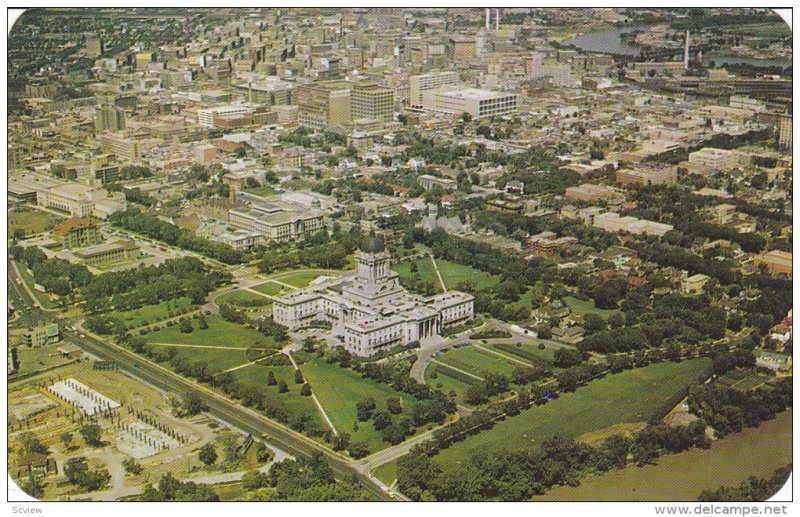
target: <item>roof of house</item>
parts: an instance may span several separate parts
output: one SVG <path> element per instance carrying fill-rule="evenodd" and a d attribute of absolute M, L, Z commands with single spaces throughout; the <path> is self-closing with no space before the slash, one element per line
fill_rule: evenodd
<path fill-rule="evenodd" d="M 86 218 L 75 216 L 76 217 L 71 217 L 63 221 L 54 227 L 53 232 L 61 235 L 65 235 L 72 231 L 79 229 L 97 226 L 95 222 Z"/>

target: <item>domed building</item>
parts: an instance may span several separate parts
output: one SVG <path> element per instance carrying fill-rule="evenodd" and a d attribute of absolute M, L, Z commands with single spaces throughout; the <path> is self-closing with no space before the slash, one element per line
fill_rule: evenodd
<path fill-rule="evenodd" d="M 443 328 L 463 324 L 474 319 L 474 296 L 458 291 L 449 291 L 429 297 L 410 294 L 400 285 L 398 273 L 390 269 L 391 259 L 382 239 L 373 233 L 356 255 L 356 270 L 348 275 L 276 297 L 273 302 L 273 319 L 292 330 L 318 325 L 321 321 L 331 325 L 331 344 L 344 346 L 351 354 L 366 357 L 396 347 L 439 335 Z"/>

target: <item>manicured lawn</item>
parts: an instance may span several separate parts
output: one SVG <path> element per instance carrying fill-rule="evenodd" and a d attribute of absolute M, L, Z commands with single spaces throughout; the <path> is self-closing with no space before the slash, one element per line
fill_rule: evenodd
<path fill-rule="evenodd" d="M 296 384 L 294 380 L 294 369 L 291 365 L 283 366 L 252 365 L 232 372 L 237 381 L 257 388 L 262 391 L 273 407 L 283 407 L 286 411 L 288 419 L 296 418 L 301 415 L 305 415 L 314 422 L 324 431 L 330 428 L 321 416 L 311 397 L 307 397 L 300 394 L 301 384 Z M 279 393 L 277 386 L 267 386 L 267 377 L 270 370 L 274 371 L 277 381 L 284 380 L 290 390 L 286 393 Z"/>
<path fill-rule="evenodd" d="M 477 270 L 471 267 L 444 260 L 437 259 L 436 262 L 446 287 L 450 289 L 455 289 L 465 281 L 470 281 L 479 289 L 492 286 L 499 281 L 499 277 Z M 415 273 L 411 273 L 411 264 L 416 263 L 418 272 L 424 281 L 433 283 L 437 287 L 437 292 L 441 292 L 441 285 L 430 257 L 423 257 L 412 261 L 394 265 L 393 269 L 400 274 L 401 281 L 408 281 Z"/>
<path fill-rule="evenodd" d="M 271 300 L 267 298 L 242 289 L 237 289 L 223 295 L 216 299 L 216 303 L 228 304 L 243 307 L 263 307 L 271 304 Z"/>
<path fill-rule="evenodd" d="M 121 318 L 129 329 L 138 327 L 148 324 L 152 324 L 170 318 L 170 311 L 174 317 L 187 312 L 194 308 L 189 297 L 181 297 L 173 300 L 166 300 L 158 304 L 150 305 L 146 305 L 137 309 L 127 311 L 111 312 L 108 316 Z"/>
<path fill-rule="evenodd" d="M 298 271 L 294 273 L 278 279 L 282 282 L 299 288 L 308 286 L 312 281 L 321 276 L 319 272 Z"/>
<path fill-rule="evenodd" d="M 437 358 L 438 361 L 483 378 L 489 373 L 499 373 L 510 375 L 516 367 L 522 367 L 522 365 L 481 349 L 473 345 L 450 351 L 443 354 Z"/>
<path fill-rule="evenodd" d="M 262 284 L 252 287 L 253 290 L 263 293 L 269 296 L 275 296 L 279 294 L 283 291 L 288 289 L 278 284 L 273 282 L 267 282 Z"/>
<path fill-rule="evenodd" d="M 398 264 L 394 264 L 392 267 L 400 276 L 400 280 L 403 285 L 409 285 L 408 281 L 418 273 L 424 281 L 434 285 L 437 293 L 442 292 L 441 286 L 432 263 L 429 257 L 424 257 L 415 260 Z M 411 272 L 411 263 L 416 264 L 418 272 Z"/>
<path fill-rule="evenodd" d="M 432 362 L 425 371 L 425 380 L 427 384 L 434 388 L 439 389 L 449 395 L 453 390 L 456 394 L 456 401 L 465 406 L 464 396 L 470 385 L 447 374 L 447 370 Z"/>
<path fill-rule="evenodd" d="M 617 309 L 603 309 L 597 308 L 593 300 L 581 300 L 572 296 L 564 298 L 565 303 L 569 306 L 572 316 L 581 317 L 588 313 L 593 312 L 607 319 L 610 315 L 621 312 Z"/>
<path fill-rule="evenodd" d="M 373 397 L 379 409 L 386 407 L 386 399 L 393 396 L 401 398 L 405 408 L 417 401 L 409 395 L 395 391 L 389 386 L 362 377 L 351 370 L 342 368 L 335 364 L 330 364 L 321 359 L 316 359 L 300 366 L 302 373 L 339 433 L 345 432 L 351 434 L 351 441 L 362 442 L 372 451 L 379 450 L 388 447 L 389 443 L 382 441 L 381 432 L 375 430 L 371 421 L 365 422 L 358 421 L 356 407 L 356 403 L 368 397 Z M 354 431 L 354 425 L 357 421 L 359 429 Z"/>
<path fill-rule="evenodd" d="M 372 474 L 388 486 L 392 484 L 397 478 L 397 461 L 395 460 L 382 465 L 373 471 Z"/>
<path fill-rule="evenodd" d="M 211 346 L 234 347 L 242 347 L 246 348 L 258 343 L 269 346 L 273 343 L 272 339 L 255 330 L 241 325 L 228 322 L 217 315 L 205 316 L 208 324 L 208 329 L 198 329 L 197 320 L 193 321 L 194 330 L 190 333 L 184 333 L 180 331 L 179 324 L 146 334 L 145 338 L 148 342 L 161 343 L 189 344 Z"/>
<path fill-rule="evenodd" d="M 470 266 L 463 265 L 445 260 L 437 259 L 436 262 L 445 284 L 448 289 L 455 289 L 464 282 L 468 281 L 475 285 L 476 288 L 481 289 L 492 286 L 499 282 L 499 277 L 476 269 Z"/>
<path fill-rule="evenodd" d="M 592 382 L 574 392 L 565 394 L 547 404 L 526 410 L 497 424 L 494 428 L 469 437 L 465 440 L 444 450 L 435 458 L 445 469 L 455 469 L 475 453 L 493 454 L 500 451 L 533 447 L 546 437 L 557 433 L 575 437 L 587 432 L 603 429 L 613 425 L 624 423 L 645 422 L 664 404 L 680 394 L 686 386 L 699 381 L 711 372 L 711 360 L 707 358 L 686 360 L 680 363 L 664 362 L 607 376 Z"/>
<path fill-rule="evenodd" d="M 8 213 L 8 230 L 10 235 L 13 235 L 15 230 L 20 230 L 24 231 L 26 235 L 33 235 L 42 233 L 51 229 L 62 220 L 54 215 L 36 210 L 14 210 Z"/>
<path fill-rule="evenodd" d="M 177 352 L 177 357 L 182 357 L 191 362 L 205 361 L 211 369 L 218 371 L 222 371 L 250 362 L 246 356 L 246 352 L 242 350 L 234 350 L 212 349 L 174 347 Z M 160 349 L 165 349 L 169 347 L 157 347 Z"/>
<path fill-rule="evenodd" d="M 538 346 L 530 343 L 515 343 L 511 342 L 501 348 L 494 344 L 480 344 L 485 348 L 497 351 L 497 352 L 534 365 L 545 367 L 551 367 L 555 351 L 551 348 L 539 349 Z M 510 350 L 517 350 L 520 352 L 516 354 Z M 528 358 L 533 356 L 533 360 Z"/>

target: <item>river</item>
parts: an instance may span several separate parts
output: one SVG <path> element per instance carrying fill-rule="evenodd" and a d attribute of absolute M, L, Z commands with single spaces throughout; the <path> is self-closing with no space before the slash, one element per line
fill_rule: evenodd
<path fill-rule="evenodd" d="M 585 52 L 595 52 L 621 56 L 637 57 L 641 55 L 641 48 L 622 40 L 621 35 L 637 31 L 646 31 L 650 25 L 633 25 L 607 29 L 585 33 L 564 41 L 564 45 L 572 45 Z M 718 66 L 726 64 L 747 64 L 758 67 L 774 67 L 778 66 L 786 68 L 792 66 L 791 59 L 765 59 L 747 58 L 728 55 L 723 51 L 718 50 L 711 52 L 705 53 L 703 57 L 703 63 L 707 64 L 712 61 Z"/>
<path fill-rule="evenodd" d="M 680 453 L 663 456 L 657 460 L 657 464 L 643 467 L 631 467 L 584 479 L 578 487 L 559 487 L 533 499 L 541 501 L 696 501 L 702 490 L 715 489 L 722 485 L 729 486 L 738 485 L 749 477 L 769 478 L 776 469 L 792 462 L 792 409 L 779 414 L 775 419 L 763 423 L 757 428 L 749 428 L 713 443 L 711 449 L 693 449 Z"/>

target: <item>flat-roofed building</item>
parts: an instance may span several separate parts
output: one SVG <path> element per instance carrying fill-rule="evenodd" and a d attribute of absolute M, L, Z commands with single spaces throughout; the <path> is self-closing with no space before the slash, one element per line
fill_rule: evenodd
<path fill-rule="evenodd" d="M 367 118 L 379 120 L 383 122 L 391 122 L 394 118 L 394 89 L 385 87 L 375 84 L 367 84 L 354 87 L 351 92 L 351 117 L 356 120 Z"/>
<path fill-rule="evenodd" d="M 23 336 L 25 346 L 36 348 L 49 344 L 58 342 L 60 339 L 60 331 L 58 323 L 51 323 L 34 327 L 28 328 Z"/>
<path fill-rule="evenodd" d="M 592 226 L 599 228 L 611 233 L 626 232 L 635 235 L 647 235 L 662 236 L 675 228 L 672 225 L 639 219 L 631 216 L 622 216 L 613 212 L 607 212 L 593 216 Z"/>
<path fill-rule="evenodd" d="M 328 127 L 345 127 L 351 120 L 351 84 L 341 81 L 298 85 L 295 91 L 293 100 L 297 107 L 297 121 L 299 125 L 315 129 L 322 129 Z"/>
<path fill-rule="evenodd" d="M 111 264 L 135 260 L 140 257 L 140 250 L 138 245 L 132 240 L 116 240 L 118 241 L 99 244 L 81 249 L 72 254 L 84 264 L 94 266 L 106 264 Z"/>
<path fill-rule="evenodd" d="M 139 161 L 142 155 L 142 150 L 140 142 L 138 139 L 126 136 L 123 132 L 117 132 L 113 133 L 103 133 L 98 139 L 104 152 L 115 155 L 121 161 L 134 162 Z"/>
<path fill-rule="evenodd" d="M 615 178 L 617 182 L 622 185 L 635 185 L 639 186 L 654 185 L 673 183 L 677 182 L 677 168 L 647 169 L 636 169 L 621 169 L 617 170 Z"/>
<path fill-rule="evenodd" d="M 689 154 L 688 163 L 692 166 L 696 167 L 704 171 L 727 171 L 742 165 L 743 154 L 734 150 L 711 148 L 704 148 Z"/>
<path fill-rule="evenodd" d="M 465 113 L 470 114 L 473 119 L 485 118 L 495 116 L 511 115 L 517 112 L 518 98 L 515 93 L 495 92 L 472 88 L 442 88 L 442 89 L 426 91 L 423 95 L 423 109 L 431 111 L 459 115 Z"/>
<path fill-rule="evenodd" d="M 300 240 L 309 235 L 316 234 L 324 228 L 323 215 L 321 211 L 298 206 L 294 207 L 288 206 L 284 203 L 267 202 L 262 204 L 230 209 L 228 215 L 230 224 L 238 228 L 259 234 L 269 240 L 284 241 Z"/>
<path fill-rule="evenodd" d="M 246 105 L 240 104 L 232 104 L 234 105 L 216 106 L 197 110 L 198 124 L 203 127 L 210 128 L 214 128 L 220 126 L 220 120 L 241 118 L 252 114 L 251 108 Z"/>
<path fill-rule="evenodd" d="M 459 78 L 458 73 L 454 71 L 438 71 L 419 75 L 414 75 L 409 78 L 409 106 L 416 109 L 422 109 L 423 105 L 423 96 L 426 91 L 437 90 L 449 86 L 457 86 Z"/>
<path fill-rule="evenodd" d="M 569 199 L 587 202 L 594 202 L 602 200 L 609 200 L 620 199 L 624 196 L 612 187 L 604 185 L 599 185 L 586 183 L 581 185 L 567 188 L 565 192 L 565 197 Z"/>

